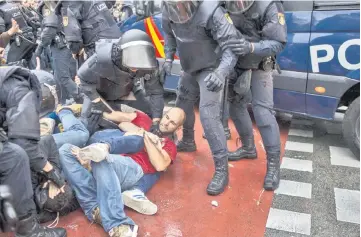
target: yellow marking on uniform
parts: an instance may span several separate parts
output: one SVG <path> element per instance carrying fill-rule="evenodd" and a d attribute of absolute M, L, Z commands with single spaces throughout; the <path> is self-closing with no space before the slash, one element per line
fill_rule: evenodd
<path fill-rule="evenodd" d="M 68 26 L 68 17 L 67 16 L 63 16 L 63 24 L 65 27 Z"/>
<path fill-rule="evenodd" d="M 231 24 L 233 24 L 233 22 L 231 18 L 227 12 L 225 15 L 226 20 Z"/>
<path fill-rule="evenodd" d="M 147 18 L 146 20 L 148 27 L 150 33 L 156 47 L 158 51 L 162 58 L 165 58 L 164 48 L 159 39 L 154 29 L 152 23 L 151 25 L 151 21 L 150 18 Z"/>
<path fill-rule="evenodd" d="M 281 25 L 284 25 L 285 23 L 285 17 L 283 13 L 278 13 L 278 20 Z"/>

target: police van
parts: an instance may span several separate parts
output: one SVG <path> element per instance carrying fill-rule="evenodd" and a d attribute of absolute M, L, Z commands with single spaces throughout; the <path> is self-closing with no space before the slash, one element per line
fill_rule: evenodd
<path fill-rule="evenodd" d="M 341 107 L 347 107 L 343 121 L 342 129 L 345 140 L 355 155 L 359 159 L 360 139 L 360 13 L 360 5 L 358 1 L 284 1 L 285 17 L 288 30 L 288 43 L 283 52 L 276 58 L 281 70 L 281 75 L 275 70 L 274 77 L 274 106 L 276 110 L 324 120 L 333 120 L 337 111 Z M 132 16 L 119 26 L 122 32 L 131 29 L 139 29 L 147 32 L 151 38 L 156 49 L 157 57 L 161 65 L 164 60 L 164 35 L 161 25 L 161 0 L 155 1 L 135 1 L 136 15 Z M 175 92 L 181 70 L 178 58 L 176 56 L 172 70 L 172 75 L 167 77 L 165 85 L 165 90 Z"/>

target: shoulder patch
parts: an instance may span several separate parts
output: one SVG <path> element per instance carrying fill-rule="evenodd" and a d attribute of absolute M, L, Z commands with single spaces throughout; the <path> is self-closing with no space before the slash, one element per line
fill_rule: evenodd
<path fill-rule="evenodd" d="M 233 22 L 230 16 L 229 17 L 229 13 L 225 13 L 225 17 L 227 21 L 231 24 L 233 24 Z"/>
<path fill-rule="evenodd" d="M 285 18 L 283 13 L 278 13 L 278 21 L 281 25 L 285 25 Z"/>
<path fill-rule="evenodd" d="M 68 17 L 67 16 L 63 16 L 63 25 L 64 27 L 68 26 Z"/>

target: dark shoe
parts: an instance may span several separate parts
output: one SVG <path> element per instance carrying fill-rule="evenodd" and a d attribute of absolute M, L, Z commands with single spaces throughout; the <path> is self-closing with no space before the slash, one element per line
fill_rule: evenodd
<path fill-rule="evenodd" d="M 246 138 L 241 138 L 242 143 L 242 147 L 238 148 L 236 151 L 228 153 L 228 160 L 231 161 L 237 161 L 243 159 L 256 159 L 257 157 L 257 151 L 254 142 L 254 137 L 250 137 Z"/>
<path fill-rule="evenodd" d="M 188 141 L 190 142 L 181 140 L 177 143 L 177 152 L 193 152 L 197 150 L 196 145 L 194 140 L 192 141 Z"/>
<path fill-rule="evenodd" d="M 34 215 L 19 221 L 18 227 L 16 232 L 15 237 L 40 237 L 44 236 L 51 237 L 66 237 L 67 235 L 66 230 L 62 228 L 47 228 L 40 225 Z"/>
<path fill-rule="evenodd" d="M 264 189 L 267 191 L 273 191 L 277 189 L 279 185 L 280 179 L 280 153 L 268 153 L 267 156 L 267 172 L 264 181 Z"/>
<path fill-rule="evenodd" d="M 220 161 L 216 161 L 215 164 L 216 167 L 214 175 L 210 183 L 207 188 L 207 192 L 208 194 L 213 196 L 218 195 L 224 192 L 225 189 L 229 182 L 228 165 L 228 161 L 225 157 L 225 159 Z"/>

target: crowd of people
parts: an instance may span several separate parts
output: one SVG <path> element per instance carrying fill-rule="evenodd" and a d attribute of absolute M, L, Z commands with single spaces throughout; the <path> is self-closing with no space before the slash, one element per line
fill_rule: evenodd
<path fill-rule="evenodd" d="M 137 235 L 138 226 L 124 211 L 124 205 L 144 215 L 154 215 L 158 209 L 157 205 L 146 197 L 147 192 L 175 160 L 178 152 L 192 152 L 197 149 L 194 137 L 194 106 L 198 98 L 201 122 L 213 157 L 215 169 L 214 174 L 206 190 L 209 195 L 218 195 L 223 193 L 229 182 L 228 161 L 257 158 L 251 119 L 246 106 L 251 102 L 256 122 L 262 137 L 267 156 L 267 171 L 264 181 L 264 189 L 271 191 L 278 188 L 280 175 L 280 134 L 273 110 L 273 92 L 272 71 L 277 68 L 275 57 L 285 47 L 287 34 L 282 3 L 275 1 L 162 1 L 162 26 L 165 33 L 165 62 L 159 66 L 152 41 L 146 32 L 134 29 L 121 33 L 111 9 L 118 9 L 116 1 L 0 1 L 0 43 L 3 58 L 0 69 L 0 185 L 7 185 L 10 189 L 18 223 L 13 229 L 18 237 L 40 236 L 63 237 L 67 235 L 65 229 L 44 227 L 39 224 L 51 221 L 80 207 L 90 221 L 101 225 L 111 237 L 132 237 Z M 164 112 L 163 86 L 167 76 L 171 74 L 176 51 L 182 67 L 175 107 Z M 227 126 L 223 126 L 227 112 L 232 118 L 243 145 L 234 152 L 227 151 Z M 182 128 L 182 139 L 176 142 L 175 133 Z M 3 216 L 7 216 L 8 210 L 0 205 Z M 1 228 L 6 231 L 6 223 L 1 223 Z"/>

